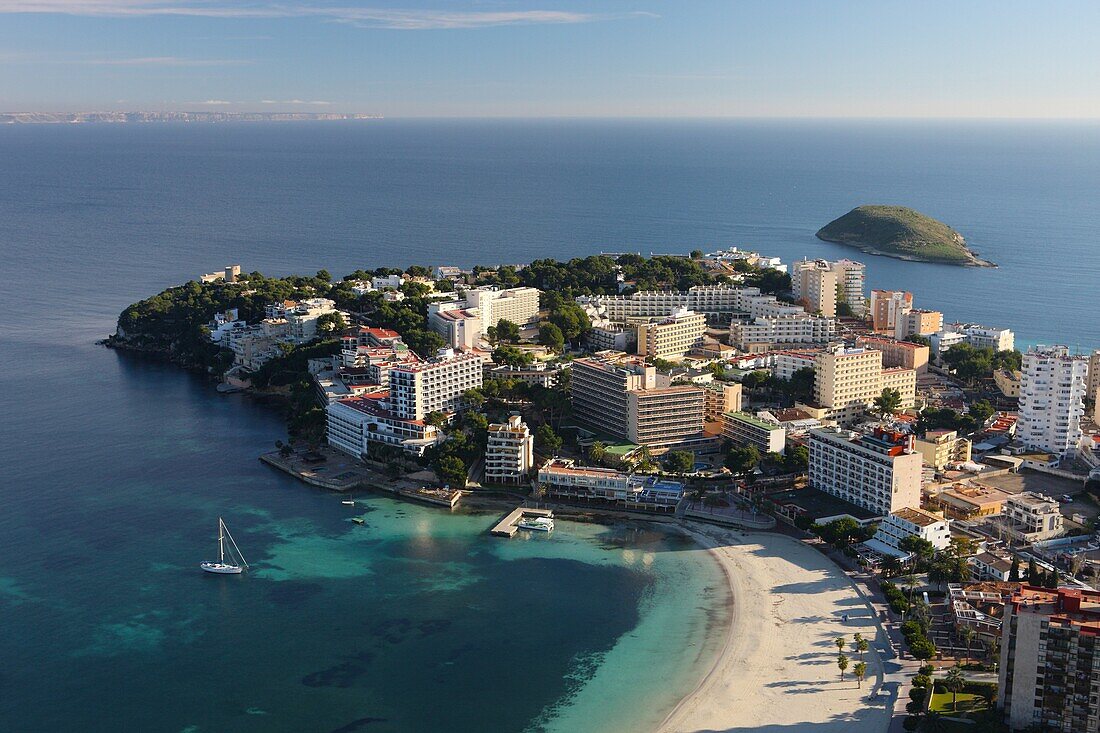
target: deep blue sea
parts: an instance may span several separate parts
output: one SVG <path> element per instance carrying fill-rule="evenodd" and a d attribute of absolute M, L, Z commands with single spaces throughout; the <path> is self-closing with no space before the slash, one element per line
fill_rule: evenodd
<path fill-rule="evenodd" d="M 1020 342 L 1100 348 L 1100 125 L 1090 123 L 526 122 L 383 120 L 359 124 L 68 126 L 0 127 L 0 660 L 0 731 L 613 731 L 645 729 L 694 684 L 727 600 L 719 572 L 706 555 L 681 540 L 636 527 L 563 524 L 553 537 L 500 542 L 485 535 L 494 515 L 452 514 L 361 496 L 365 525 L 356 527 L 338 497 L 302 486 L 260 465 L 255 457 L 283 435 L 279 417 L 243 398 L 217 396 L 206 382 L 166 366 L 128 358 L 93 345 L 112 330 L 117 313 L 135 299 L 233 262 L 271 275 L 416 263 L 471 265 L 618 251 L 677 252 L 737 245 L 785 258 L 853 256 L 868 263 L 870 286 L 913 289 L 918 306 L 941 309 L 950 317 L 1014 328 Z M 818 241 L 814 230 L 863 202 L 911 205 L 956 227 L 998 270 L 901 263 Z M 195 565 L 211 555 L 216 516 L 224 515 L 255 570 L 243 578 L 206 578 Z"/>

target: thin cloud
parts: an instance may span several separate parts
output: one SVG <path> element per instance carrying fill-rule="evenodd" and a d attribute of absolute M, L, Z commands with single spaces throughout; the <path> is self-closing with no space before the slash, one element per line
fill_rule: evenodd
<path fill-rule="evenodd" d="M 199 59 L 169 56 L 147 57 L 112 59 L 90 59 L 73 62 L 77 64 L 111 66 L 121 66 L 126 67 L 130 66 L 175 67 L 200 67 L 246 65 L 253 62 L 246 60 L 224 59 Z"/>
<path fill-rule="evenodd" d="M 289 100 L 261 100 L 261 104 L 270 105 L 306 105 L 325 106 L 333 104 L 328 101 L 317 100 L 311 101 L 295 99 Z"/>
<path fill-rule="evenodd" d="M 599 13 L 541 10 L 497 11 L 460 11 L 381 9 L 300 4 L 261 3 L 239 6 L 181 0 L 30 0 L 0 0 L 0 14 L 25 13 L 117 17 L 156 16 L 186 16 L 224 18 L 273 18 L 314 17 L 361 27 L 403 30 L 452 29 L 469 29 L 504 26 L 548 24 L 574 24 L 642 17 L 658 17 L 649 12 Z"/>
<path fill-rule="evenodd" d="M 197 103 L 201 105 L 212 106 L 230 105 L 234 103 L 233 102 L 222 100 L 211 99 Z"/>

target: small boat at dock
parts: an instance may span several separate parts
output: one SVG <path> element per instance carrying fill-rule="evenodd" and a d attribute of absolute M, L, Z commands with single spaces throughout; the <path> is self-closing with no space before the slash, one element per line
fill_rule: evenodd
<path fill-rule="evenodd" d="M 539 516 L 541 517 L 524 517 L 518 522 L 517 526 L 522 529 L 535 531 L 552 532 L 554 528 L 554 520 L 550 517 Z"/>
<path fill-rule="evenodd" d="M 344 500 L 341 502 L 343 505 L 350 506 L 354 506 L 355 502 L 352 500 Z"/>
<path fill-rule="evenodd" d="M 355 517 L 351 520 L 355 523 L 361 525 L 365 523 L 365 520 L 361 517 Z"/>

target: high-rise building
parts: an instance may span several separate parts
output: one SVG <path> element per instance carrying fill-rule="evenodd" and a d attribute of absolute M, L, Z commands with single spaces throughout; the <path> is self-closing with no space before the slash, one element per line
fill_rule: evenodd
<path fill-rule="evenodd" d="M 1085 357 L 1071 356 L 1066 346 L 1030 350 L 1023 355 L 1023 363 L 1016 437 L 1028 447 L 1061 456 L 1074 452 L 1082 434 L 1080 422 L 1083 415 L 1088 363 Z"/>
<path fill-rule="evenodd" d="M 920 506 L 922 457 L 912 448 L 912 436 L 881 430 L 869 435 L 862 435 L 830 428 L 810 430 L 809 453 L 809 481 L 811 486 L 875 513 L 885 515 L 903 508 Z"/>
<path fill-rule="evenodd" d="M 488 428 L 488 438 L 485 455 L 485 479 L 490 483 L 512 484 L 524 482 L 533 466 L 534 451 L 532 434 L 519 415 L 511 415 L 506 422 L 490 424 Z"/>
<path fill-rule="evenodd" d="M 709 423 L 715 423 L 720 422 L 724 413 L 740 411 L 742 407 L 742 384 L 733 382 L 712 382 L 712 383 L 700 385 L 704 392 L 704 422 Z"/>
<path fill-rule="evenodd" d="M 732 321 L 730 327 L 730 344 L 744 351 L 757 351 L 766 350 L 778 344 L 826 344 L 836 337 L 836 324 L 834 318 L 801 313 L 771 317 L 758 317 L 749 322 Z"/>
<path fill-rule="evenodd" d="M 1000 644 L 1001 654 L 998 707 L 1004 712 L 1006 721 L 1012 730 L 1039 729 L 1073 733 L 1100 730 L 1100 592 L 1073 588 L 1050 589 L 1022 586 L 1005 605 Z"/>
<path fill-rule="evenodd" d="M 724 438 L 736 445 L 743 446 L 755 446 L 762 454 L 771 453 L 785 453 L 786 430 L 780 425 L 766 421 L 748 413 L 738 411 L 724 413 L 722 434 Z"/>
<path fill-rule="evenodd" d="M 485 287 L 464 291 L 467 309 L 477 308 L 482 318 L 483 332 L 491 326 L 496 326 L 501 319 L 507 320 L 521 326 L 526 325 L 536 319 L 539 309 L 540 290 L 530 287 L 523 287 L 500 290 L 492 287 Z"/>
<path fill-rule="evenodd" d="M 443 349 L 435 359 L 418 363 L 397 365 L 390 370 L 389 379 L 390 392 L 389 407 L 396 417 L 407 420 L 423 420 L 428 413 L 435 412 L 451 413 L 460 411 L 466 406 L 462 394 L 467 390 L 481 387 L 483 383 L 482 356 L 474 354 L 456 355 L 451 349 Z"/>
<path fill-rule="evenodd" d="M 915 335 L 928 336 L 942 330 L 943 322 L 943 314 L 938 311 L 915 309 L 903 309 L 896 314 L 894 336 L 897 340 L 903 340 Z"/>
<path fill-rule="evenodd" d="M 913 308 L 913 298 L 912 293 L 905 291 L 871 290 L 870 307 L 873 331 L 890 334 L 896 333 L 898 315 Z"/>
<path fill-rule="evenodd" d="M 1092 400 L 1094 404 L 1100 406 L 1100 350 L 1096 350 L 1089 356 L 1089 362 L 1087 380 L 1087 399 Z"/>
<path fill-rule="evenodd" d="M 913 407 L 915 400 L 916 371 L 903 368 L 883 368 L 883 352 L 867 348 L 838 348 L 821 352 L 815 357 L 815 374 L 814 397 L 816 406 L 826 411 L 826 417 L 844 425 L 849 425 L 862 415 L 886 387 L 898 389 L 902 399 L 901 410 Z"/>
<path fill-rule="evenodd" d="M 667 375 L 660 375 L 640 357 L 613 352 L 602 352 L 591 357 L 573 361 L 570 389 L 574 418 L 583 426 L 599 434 L 640 444 L 656 446 L 667 446 L 699 439 L 703 436 L 703 390 L 693 386 L 671 386 Z"/>
<path fill-rule="evenodd" d="M 639 325 L 637 331 L 637 353 L 650 358 L 675 359 L 682 357 L 694 348 L 702 343 L 706 330 L 706 316 L 684 309 L 678 309 L 670 315 L 653 322 Z"/>
<path fill-rule="evenodd" d="M 864 281 L 866 265 L 851 260 L 843 259 L 835 262 L 823 260 L 804 260 L 793 263 L 791 267 L 792 292 L 796 300 L 812 313 L 820 312 L 824 316 L 837 317 L 839 304 L 845 304 L 854 316 L 863 316 L 865 312 Z"/>

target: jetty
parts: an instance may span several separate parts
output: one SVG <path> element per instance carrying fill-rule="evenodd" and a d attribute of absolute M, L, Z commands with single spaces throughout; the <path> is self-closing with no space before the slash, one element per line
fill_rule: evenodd
<path fill-rule="evenodd" d="M 518 507 L 509 513 L 491 529 L 491 534 L 495 536 L 513 537 L 518 530 L 518 525 L 519 521 L 526 517 L 543 517 L 552 518 L 553 514 L 552 510 L 521 507 Z"/>

